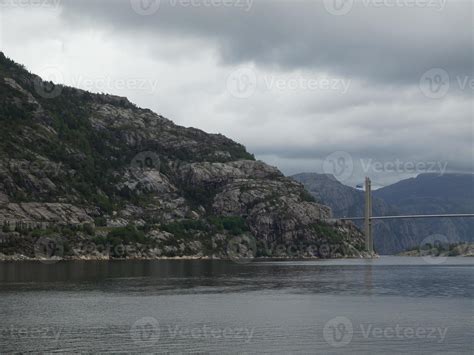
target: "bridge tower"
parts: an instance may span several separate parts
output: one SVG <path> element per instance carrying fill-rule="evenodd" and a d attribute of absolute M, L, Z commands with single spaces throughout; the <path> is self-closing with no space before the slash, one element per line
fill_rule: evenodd
<path fill-rule="evenodd" d="M 365 205 L 364 220 L 365 240 L 365 244 L 367 252 L 374 252 L 374 247 L 372 229 L 372 200 L 371 181 L 369 177 L 366 177 L 365 182 Z"/>

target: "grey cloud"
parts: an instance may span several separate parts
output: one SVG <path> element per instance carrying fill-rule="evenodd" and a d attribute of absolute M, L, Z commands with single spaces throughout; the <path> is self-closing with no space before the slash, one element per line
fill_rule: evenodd
<path fill-rule="evenodd" d="M 63 0 L 63 15 L 66 20 L 94 26 L 110 26 L 117 32 L 133 32 L 148 36 L 156 33 L 187 37 L 204 38 L 214 43 L 218 48 L 223 64 L 233 65 L 252 61 L 261 66 L 274 66 L 282 70 L 292 70 L 298 68 L 309 68 L 333 72 L 337 74 L 370 81 L 395 84 L 417 83 L 427 69 L 442 67 L 454 78 L 472 75 L 472 25 L 472 3 L 468 1 L 447 1 L 445 9 L 425 8 L 391 8 L 365 7 L 363 1 L 357 2 L 351 12 L 344 16 L 334 16 L 327 12 L 321 1 L 276 1 L 266 0 L 254 1 L 249 12 L 241 8 L 215 7 L 193 7 L 173 6 L 173 0 L 162 0 L 158 11 L 150 16 L 140 16 L 132 10 L 129 1 L 115 0 L 103 1 L 89 0 L 83 1 Z"/>
<path fill-rule="evenodd" d="M 472 3 L 449 0 L 443 12 L 432 9 L 363 8 L 358 5 L 347 16 L 333 16 L 326 12 L 322 3 L 305 1 L 256 1 L 248 13 L 241 9 L 172 7 L 168 0 L 162 0 L 159 10 L 152 16 L 141 16 L 134 12 L 128 0 L 64 0 L 58 16 L 17 12 L 7 21 L 5 42 L 15 55 L 14 59 L 40 74 L 41 66 L 56 65 L 68 75 L 106 75 L 120 78 L 130 76 L 149 78 L 158 82 L 158 90 L 150 94 L 128 90 L 116 92 L 181 124 L 224 134 L 244 144 L 259 157 L 289 173 L 308 171 L 322 172 L 321 164 L 328 155 L 338 151 L 347 151 L 356 162 L 363 158 L 392 163 L 397 159 L 407 162 L 447 161 L 449 171 L 473 172 L 473 122 L 472 89 L 466 88 L 463 93 L 455 82 L 458 78 L 472 78 Z M 329 90 L 272 90 L 260 86 L 250 98 L 236 99 L 226 89 L 226 79 L 240 64 L 253 68 L 260 79 L 268 74 L 281 78 L 328 76 L 351 81 L 350 89 L 344 93 Z M 418 86 L 422 73 L 433 67 L 443 67 L 451 77 L 451 89 L 441 98 L 434 100 L 425 96 Z M 393 182 L 406 176 L 381 174 L 374 179 Z M 360 166 L 354 168 L 353 182 L 360 182 L 364 174 Z M 55 42 L 62 43 L 65 49 L 56 48 Z M 39 53 L 33 60 L 31 53 Z"/>

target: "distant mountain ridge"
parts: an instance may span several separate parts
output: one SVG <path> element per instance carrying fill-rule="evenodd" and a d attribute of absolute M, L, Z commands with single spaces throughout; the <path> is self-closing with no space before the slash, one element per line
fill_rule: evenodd
<path fill-rule="evenodd" d="M 394 184 L 375 191 L 374 194 L 389 203 L 399 205 L 406 205 L 409 201 L 413 201 L 423 199 L 429 199 L 441 201 L 456 201 L 456 208 L 462 207 L 463 209 L 467 209 L 466 213 L 473 210 L 474 204 L 474 174 L 421 174 L 416 177 L 400 181 Z M 464 211 L 452 211 L 461 213 Z"/>
<path fill-rule="evenodd" d="M 392 185 L 373 191 L 373 215 L 427 214 L 472 213 L 474 209 L 474 174 L 421 174 L 415 178 L 406 179 Z M 474 238 L 474 219 L 470 218 L 450 219 L 410 220 L 377 221 L 374 228 L 375 236 L 375 249 L 381 254 L 395 254 L 418 245 L 425 238 L 431 235 L 438 234 L 445 235 L 450 242 L 472 242 Z M 336 218 L 347 217 L 363 216 L 364 208 L 364 192 L 342 184 L 330 175 L 311 173 L 304 173 L 291 176 L 297 181 L 302 183 L 317 201 L 331 207 Z M 362 226 L 361 222 L 357 222 L 358 226 Z"/>

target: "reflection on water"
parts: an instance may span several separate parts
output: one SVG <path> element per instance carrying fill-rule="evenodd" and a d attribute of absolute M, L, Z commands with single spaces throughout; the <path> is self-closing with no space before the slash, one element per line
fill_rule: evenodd
<path fill-rule="evenodd" d="M 470 353 L 472 349 L 473 272 L 474 260 L 467 258 L 451 258 L 441 265 L 431 265 L 418 258 L 383 257 L 377 260 L 281 261 L 256 262 L 244 265 L 223 261 L 156 261 L 64 262 L 51 265 L 30 262 L 0 264 L 0 315 L 3 325 L 0 335 L 0 351 L 87 351 L 234 352 L 238 351 L 257 352 L 323 352 L 349 350 L 378 352 L 423 351 L 454 351 Z M 438 336 L 432 338 L 419 334 L 432 332 Z"/>
<path fill-rule="evenodd" d="M 0 280 L 3 292 L 33 290 L 67 290 L 79 288 L 85 290 L 101 290 L 105 292 L 124 292 L 139 293 L 144 292 L 156 294 L 167 293 L 217 293 L 274 290 L 296 293 L 328 293 L 356 295 L 398 295 L 414 297 L 435 296 L 451 296 L 472 297 L 473 291 L 472 284 L 465 282 L 472 278 L 474 260 L 466 258 L 457 258 L 443 265 L 428 265 L 422 262 L 413 263 L 413 258 L 396 258 L 403 263 L 392 263 L 389 257 L 387 261 L 346 260 L 324 261 L 275 262 L 258 262 L 242 265 L 226 261 L 139 261 L 89 262 L 63 262 L 52 265 L 33 262 L 0 264 Z"/>

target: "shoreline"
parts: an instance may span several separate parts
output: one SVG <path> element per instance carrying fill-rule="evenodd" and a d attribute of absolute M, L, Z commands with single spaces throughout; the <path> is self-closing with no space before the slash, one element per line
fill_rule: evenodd
<path fill-rule="evenodd" d="M 467 243 L 461 243 L 450 248 L 438 250 L 439 249 L 422 249 L 408 250 L 397 254 L 397 256 L 416 257 L 430 256 L 439 257 L 474 257 L 474 244 L 466 242 Z"/>
<path fill-rule="evenodd" d="M 116 261 L 163 261 L 167 260 L 178 261 L 206 261 L 210 260 L 221 261 L 233 261 L 237 263 L 250 263 L 254 261 L 300 261 L 323 260 L 338 260 L 351 259 L 355 260 L 364 259 L 379 259 L 380 255 L 376 255 L 371 256 L 349 257 L 323 258 L 317 257 L 278 257 L 232 258 L 213 257 L 205 256 L 204 257 L 198 256 L 165 257 L 134 257 L 124 258 L 90 257 L 84 257 L 50 258 L 33 258 L 22 255 L 14 255 L 10 256 L 4 255 L 0 256 L 0 263 L 21 262 L 39 262 L 47 264 L 52 264 L 62 262 L 89 261 L 94 262 L 101 261 L 105 262 Z"/>

